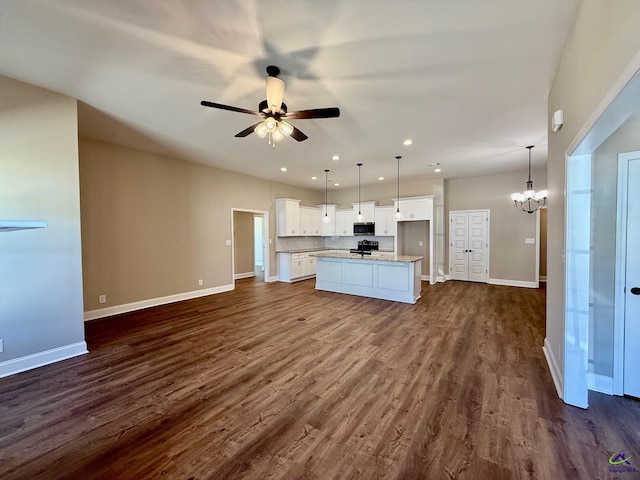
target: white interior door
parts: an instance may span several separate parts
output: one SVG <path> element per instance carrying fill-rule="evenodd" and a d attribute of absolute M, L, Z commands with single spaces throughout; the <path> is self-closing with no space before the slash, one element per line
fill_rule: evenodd
<path fill-rule="evenodd" d="M 450 279 L 455 280 L 469 280 L 469 266 L 467 257 L 469 230 L 468 222 L 469 220 L 467 212 L 457 212 L 451 211 L 450 216 Z"/>
<path fill-rule="evenodd" d="M 480 282 L 488 282 L 488 250 L 489 210 L 474 210 L 472 211 L 450 211 L 450 279 Z"/>
<path fill-rule="evenodd" d="M 640 371 L 638 367 L 640 363 L 640 218 L 640 161 L 640 154 L 638 158 L 628 160 L 627 195 L 626 242 L 626 272 L 624 302 L 625 320 L 624 339 L 624 394 L 640 397 Z"/>

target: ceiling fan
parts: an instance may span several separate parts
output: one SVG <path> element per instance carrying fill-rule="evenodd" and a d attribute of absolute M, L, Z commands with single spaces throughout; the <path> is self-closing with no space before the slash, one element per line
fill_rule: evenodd
<path fill-rule="evenodd" d="M 275 149 L 275 142 L 289 136 L 300 142 L 309 138 L 302 131 L 288 123 L 287 120 L 296 119 L 308 119 L 331 118 L 339 117 L 341 111 L 336 107 L 305 110 L 287 112 L 287 106 L 283 102 L 285 82 L 278 77 L 280 70 L 277 66 L 268 66 L 266 70 L 268 75 L 266 79 L 266 99 L 259 103 L 258 111 L 254 111 L 207 101 L 201 101 L 202 106 L 210 107 L 258 116 L 264 120 L 248 127 L 235 135 L 235 137 L 245 137 L 255 131 L 262 138 L 268 136 L 269 142 Z"/>

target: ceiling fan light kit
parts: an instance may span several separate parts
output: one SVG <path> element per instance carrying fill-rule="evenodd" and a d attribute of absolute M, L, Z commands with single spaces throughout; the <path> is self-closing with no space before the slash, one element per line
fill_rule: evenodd
<path fill-rule="evenodd" d="M 523 192 L 516 192 L 511 194 L 511 198 L 518 210 L 531 214 L 538 210 L 546 205 L 546 200 L 548 196 L 548 190 L 541 190 L 537 192 L 533 189 L 533 182 L 531 178 L 531 150 L 535 146 L 527 146 L 529 159 L 528 168 L 528 178 L 526 190 Z"/>
<path fill-rule="evenodd" d="M 262 138 L 268 137 L 268 144 L 275 148 L 275 143 L 289 136 L 300 142 L 308 139 L 307 135 L 286 121 L 290 119 L 308 119 L 335 118 L 340 116 L 340 108 L 334 107 L 287 112 L 287 106 L 283 102 L 284 96 L 285 82 L 278 77 L 280 70 L 277 66 L 268 66 L 266 70 L 268 75 L 266 79 L 266 99 L 259 103 L 258 111 L 253 111 L 237 107 L 201 100 L 202 106 L 259 116 L 264 120 L 236 134 L 235 137 L 245 137 L 254 131 Z"/>

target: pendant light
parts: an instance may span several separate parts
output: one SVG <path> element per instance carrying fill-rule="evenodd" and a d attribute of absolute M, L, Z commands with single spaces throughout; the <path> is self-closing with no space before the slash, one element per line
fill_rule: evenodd
<path fill-rule="evenodd" d="M 331 219 L 328 215 L 327 196 L 328 175 L 329 171 L 330 170 L 326 169 L 324 170 L 325 174 L 325 214 L 322 219 L 322 223 L 326 224 L 330 223 Z"/>
<path fill-rule="evenodd" d="M 526 190 L 522 193 L 518 192 L 511 194 L 511 198 L 514 202 L 515 205 L 518 210 L 531 214 L 538 210 L 542 207 L 546 205 L 546 201 L 548 194 L 547 190 L 541 190 L 536 193 L 533 189 L 533 182 L 531 179 L 531 150 L 535 146 L 527 146 L 529 159 L 528 168 L 528 178 Z"/>
<path fill-rule="evenodd" d="M 394 217 L 397 221 L 402 220 L 403 216 L 399 209 L 399 204 L 400 200 L 399 195 L 399 163 L 401 156 L 396 156 L 397 164 L 397 194 L 396 198 L 397 204 L 397 208 Z"/>
<path fill-rule="evenodd" d="M 358 169 L 358 213 L 355 219 L 356 222 L 363 222 L 364 218 L 361 212 L 361 198 L 360 177 L 360 171 L 361 167 L 363 164 L 361 163 L 357 163 Z"/>

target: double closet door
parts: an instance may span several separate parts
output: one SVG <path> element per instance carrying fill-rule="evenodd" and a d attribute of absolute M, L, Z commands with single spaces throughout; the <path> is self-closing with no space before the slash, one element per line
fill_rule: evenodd
<path fill-rule="evenodd" d="M 488 259 L 489 245 L 489 210 L 470 210 L 466 211 L 450 211 L 449 247 L 450 265 L 449 279 L 487 283 L 489 277 L 488 270 L 489 264 Z"/>

